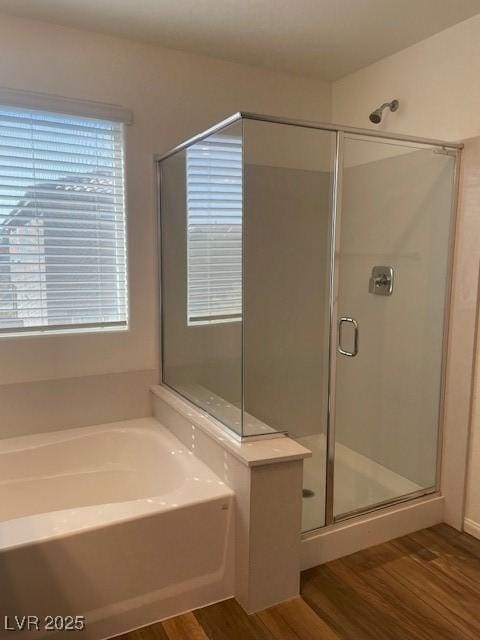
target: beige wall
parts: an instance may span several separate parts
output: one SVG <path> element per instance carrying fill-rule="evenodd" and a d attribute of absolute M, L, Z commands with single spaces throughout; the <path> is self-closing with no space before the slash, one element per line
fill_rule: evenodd
<path fill-rule="evenodd" d="M 468 476 L 467 487 L 468 487 L 466 509 L 466 516 L 465 527 L 468 532 L 480 538 L 480 350 L 477 348 L 475 360 L 475 373 L 473 389 L 472 408 L 472 422 Z"/>
<path fill-rule="evenodd" d="M 362 127 L 449 140 L 469 140 L 464 153 L 463 186 L 460 193 L 460 211 L 458 220 L 450 336 L 443 456 L 442 490 L 446 498 L 445 518 L 452 524 L 460 527 L 463 520 L 464 490 L 464 476 L 462 472 L 467 455 L 467 428 L 470 405 L 470 382 L 473 353 L 479 259 L 478 242 L 480 227 L 478 212 L 480 157 L 478 150 L 480 129 L 480 14 L 409 48 L 348 76 L 333 84 L 332 95 L 332 117 L 334 121 Z M 473 440 L 469 460 L 469 498 L 466 516 L 480 528 L 480 456 L 477 444 L 480 427 L 475 411 L 471 427 Z M 393 98 L 400 99 L 400 109 L 394 114 L 389 114 L 378 128 L 369 122 L 368 115 L 377 105 Z M 475 382 L 475 394 L 479 383 Z"/>
<path fill-rule="evenodd" d="M 334 83 L 332 90 L 332 121 L 354 126 L 447 140 L 461 140 L 480 134 L 480 82 L 480 14 L 404 50 L 356 72 Z M 370 112 L 384 102 L 394 98 L 400 99 L 400 109 L 394 114 L 388 114 L 379 126 L 371 124 L 368 118 Z"/>
<path fill-rule="evenodd" d="M 465 371 L 469 371 L 472 361 L 475 360 L 475 373 L 472 389 L 466 385 L 459 392 L 463 405 L 472 400 L 469 463 L 467 482 L 467 501 L 465 513 L 465 527 L 471 533 L 480 538 L 480 352 L 478 338 L 478 279 L 480 260 L 480 136 L 466 142 L 462 160 L 462 172 L 460 190 L 459 223 L 459 249 L 457 253 L 458 266 L 464 276 L 459 278 L 454 303 L 462 312 L 462 321 L 458 326 L 459 337 L 466 341 L 464 360 L 458 359 L 453 375 L 461 379 L 465 377 Z M 474 335 L 475 327 L 477 332 L 477 344 L 476 353 L 472 354 L 467 340 Z M 460 421 L 463 416 L 461 412 L 456 412 Z M 467 413 L 470 407 L 464 406 L 463 412 Z M 458 491 L 463 490 L 463 485 L 459 485 Z"/>
<path fill-rule="evenodd" d="M 129 258 L 131 325 L 128 333 L 99 333 L 0 340 L 0 390 L 2 397 L 8 396 L 7 384 L 24 385 L 24 408 L 16 414 L 14 409 L 8 413 L 8 430 L 4 427 L 7 417 L 0 414 L 0 436 L 13 432 L 30 412 L 29 430 L 43 429 L 58 422 L 55 416 L 55 393 L 49 396 L 50 402 L 42 409 L 30 399 L 41 391 L 40 381 L 70 378 L 78 392 L 72 399 L 76 419 L 70 422 L 66 414 L 64 425 L 95 421 L 92 411 L 85 411 L 82 421 L 82 406 L 99 401 L 90 396 L 96 392 L 84 377 L 102 375 L 101 395 L 111 408 L 110 418 L 117 418 L 116 401 L 123 390 L 114 374 L 125 373 L 136 390 L 147 379 L 153 382 L 157 376 L 157 308 L 155 232 L 155 196 L 153 154 L 162 152 L 235 111 L 242 109 L 308 119 L 330 119 L 330 87 L 322 82 L 225 62 L 107 36 L 65 28 L 44 23 L 0 16 L 2 51 L 0 58 L 0 83 L 7 87 L 120 104 L 133 110 L 134 123 L 127 131 L 127 172 L 129 227 Z M 131 412 L 143 415 L 147 409 L 146 395 L 136 393 Z M 99 419 L 109 418 L 102 411 Z"/>

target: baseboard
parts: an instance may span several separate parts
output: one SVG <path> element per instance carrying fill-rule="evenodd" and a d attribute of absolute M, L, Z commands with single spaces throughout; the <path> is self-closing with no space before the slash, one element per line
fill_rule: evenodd
<path fill-rule="evenodd" d="M 464 518 L 464 531 L 469 534 L 479 539 L 480 539 L 480 524 L 468 518 Z"/>
<path fill-rule="evenodd" d="M 366 515 L 333 525 L 304 536 L 302 540 L 301 551 L 301 569 L 304 570 L 390 540 L 443 522 L 444 497 L 436 495 L 421 498 Z"/>

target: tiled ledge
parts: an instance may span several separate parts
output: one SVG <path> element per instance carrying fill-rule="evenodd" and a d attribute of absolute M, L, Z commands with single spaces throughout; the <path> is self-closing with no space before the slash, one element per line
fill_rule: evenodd
<path fill-rule="evenodd" d="M 226 450 L 243 464 L 250 467 L 303 459 L 311 456 L 311 452 L 300 444 L 282 434 L 272 434 L 272 436 L 254 440 L 242 441 L 236 438 L 234 434 L 230 434 L 205 412 L 196 407 L 167 387 L 160 385 L 150 387 L 153 395 L 161 400 L 192 423 L 191 426 L 200 430 Z"/>

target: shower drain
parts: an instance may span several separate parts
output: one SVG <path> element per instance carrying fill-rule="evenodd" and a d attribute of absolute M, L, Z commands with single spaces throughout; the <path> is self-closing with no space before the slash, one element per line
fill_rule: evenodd
<path fill-rule="evenodd" d="M 305 488 L 305 489 L 302 490 L 302 496 L 305 498 L 309 498 L 314 496 L 315 494 L 313 490 Z"/>

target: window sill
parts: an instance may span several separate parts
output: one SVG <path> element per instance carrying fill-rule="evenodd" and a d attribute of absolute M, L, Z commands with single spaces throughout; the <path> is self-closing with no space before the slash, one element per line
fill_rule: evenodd
<path fill-rule="evenodd" d="M 81 327 L 54 329 L 41 329 L 25 331 L 12 331 L 1 333 L 0 331 L 0 341 L 7 339 L 30 338 L 41 338 L 55 336 L 77 335 L 99 333 L 97 334 L 124 332 L 128 332 L 131 328 L 127 325 L 123 325 L 121 326 L 111 326 Z"/>
<path fill-rule="evenodd" d="M 188 327 L 204 326 L 222 324 L 242 323 L 242 318 L 240 315 L 239 317 L 223 318 L 217 318 L 213 317 L 209 319 L 204 319 L 194 320 L 190 319 L 186 322 Z"/>

